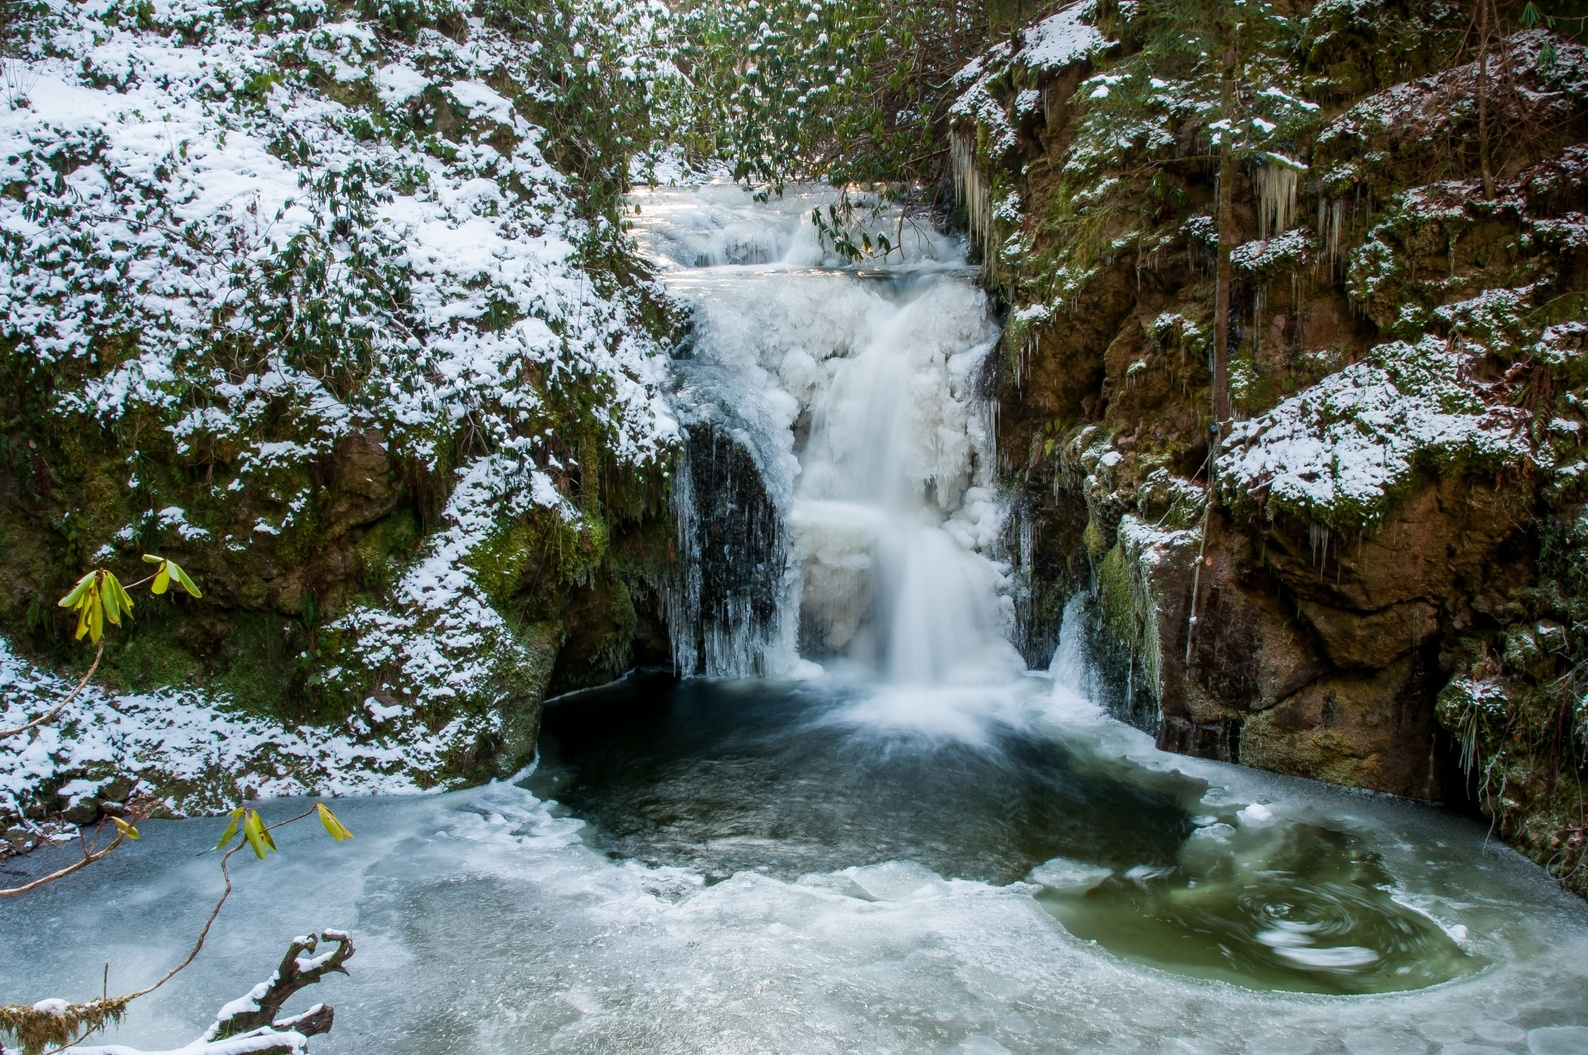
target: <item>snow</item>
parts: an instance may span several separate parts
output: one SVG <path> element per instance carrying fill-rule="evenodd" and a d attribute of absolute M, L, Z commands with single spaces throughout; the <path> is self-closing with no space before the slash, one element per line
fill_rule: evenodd
<path fill-rule="evenodd" d="M 1273 819 L 1273 812 L 1261 803 L 1253 803 L 1237 812 L 1237 816 L 1243 825 L 1258 825 L 1266 823 Z"/>
<path fill-rule="evenodd" d="M 1282 269 L 1293 269 L 1308 261 L 1316 236 L 1309 229 L 1297 228 L 1267 239 L 1250 241 L 1234 247 L 1231 252 L 1231 263 L 1237 269 L 1251 273 L 1270 275 Z"/>
<path fill-rule="evenodd" d="M 1011 109 L 1014 116 L 1039 113 L 1042 93 L 1030 88 L 1021 91 L 1006 105 L 995 86 L 1015 65 L 1037 72 L 1055 71 L 1095 56 L 1113 44 L 1093 26 L 1082 21 L 1095 16 L 1093 0 L 1073 4 L 1019 33 L 1018 49 L 1003 41 L 975 58 L 955 75 L 953 83 L 967 86 L 949 110 L 951 117 L 972 120 L 987 132 L 987 159 L 995 160 L 1018 145 L 1018 135 L 1011 120 Z"/>
<path fill-rule="evenodd" d="M 350 651 L 364 669 L 387 670 L 388 686 L 408 697 L 465 699 L 494 682 L 504 663 L 533 664 L 534 660 L 481 590 L 467 558 L 496 532 L 499 518 L 518 518 L 536 508 L 547 509 L 572 522 L 580 517 L 546 473 L 508 451 L 479 459 L 463 471 L 443 514 L 444 529 L 429 541 L 425 552 L 397 585 L 395 611 L 359 606 L 328 625 L 329 629 L 349 632 L 356 640 Z"/>
<path fill-rule="evenodd" d="M 403 62 L 395 62 L 382 67 L 377 71 L 375 80 L 382 104 L 389 108 L 398 105 L 419 94 L 429 87 L 431 82 L 414 67 Z"/>
<path fill-rule="evenodd" d="M 378 736 L 348 725 L 330 728 L 303 726 L 291 730 L 236 712 L 225 698 L 184 688 L 157 693 L 116 694 L 91 684 L 57 719 L 21 735 L 0 740 L 0 817 L 17 815 L 52 790 L 72 801 L 96 795 L 104 779 L 93 774 L 123 773 L 141 778 L 141 791 L 173 787 L 165 801 L 178 814 L 219 810 L 244 799 L 248 788 L 259 796 L 417 793 L 434 786 L 433 774 L 457 743 L 471 741 L 476 730 L 460 719 L 431 734 L 419 723 L 387 727 Z M 0 640 L 0 726 L 18 726 L 53 707 L 76 682 L 35 668 Z"/>
<path fill-rule="evenodd" d="M 1085 23 L 1081 19 L 1095 17 L 1095 4 L 1088 0 L 1069 6 L 1024 31 L 1025 47 L 1019 56 L 1025 65 L 1037 70 L 1057 69 L 1087 58 L 1108 45 L 1107 39 L 1093 26 Z"/>
<path fill-rule="evenodd" d="M 1234 425 L 1220 457 L 1220 474 L 1238 497 L 1258 497 L 1314 522 L 1344 527 L 1369 527 L 1383 511 L 1385 501 L 1411 480 L 1418 469 L 1461 459 L 1476 464 L 1520 464 L 1530 456 L 1519 410 L 1503 405 L 1488 405 L 1480 385 L 1471 379 L 1470 354 L 1450 350 L 1444 341 L 1426 336 L 1415 346 L 1398 341 L 1375 348 L 1367 361 L 1352 364 L 1255 419 Z"/>

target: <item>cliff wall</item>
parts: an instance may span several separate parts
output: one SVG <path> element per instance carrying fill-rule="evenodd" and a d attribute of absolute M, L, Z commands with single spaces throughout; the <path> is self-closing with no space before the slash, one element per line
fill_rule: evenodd
<path fill-rule="evenodd" d="M 1581 674 L 1588 649 L 1583 462 L 1588 221 L 1588 61 L 1578 43 L 1543 26 L 1510 32 L 1477 56 L 1468 11 L 1452 5 L 1327 2 L 1251 4 L 1237 27 L 1190 3 L 1072 5 L 999 45 L 963 73 L 954 126 L 958 190 L 988 278 L 1010 310 L 1000 372 L 1003 470 L 1019 494 L 1026 538 L 1023 640 L 1039 662 L 1067 597 L 1087 591 L 1120 711 L 1156 732 L 1162 748 L 1428 800 L 1476 801 L 1509 840 L 1584 893 L 1582 776 L 1588 729 Z M 1229 377 L 1234 420 L 1221 431 L 1210 416 L 1219 233 L 1231 238 Z M 1234 153 L 1230 209 L 1220 216 L 1217 185 L 1224 146 Z"/>

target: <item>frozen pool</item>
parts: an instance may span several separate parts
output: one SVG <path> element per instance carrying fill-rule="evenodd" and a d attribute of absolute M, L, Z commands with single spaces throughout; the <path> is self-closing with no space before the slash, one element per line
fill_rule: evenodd
<path fill-rule="evenodd" d="M 350 978 L 334 978 L 311 995 L 338 1006 L 336 1031 L 314 1043 L 316 1052 L 945 1052 L 1560 1053 L 1588 1051 L 1588 907 L 1558 891 L 1536 867 L 1491 842 L 1480 824 L 1435 809 L 1153 751 L 1147 738 L 1032 676 L 1008 687 L 917 696 L 829 679 L 800 686 L 643 680 L 561 701 L 549 710 L 542 763 L 526 780 L 430 798 L 343 800 L 337 808 L 358 838 L 340 847 L 307 826 L 284 833 L 279 858 L 237 860 L 238 892 L 195 967 L 136 1008 L 116 1040 L 155 1048 L 191 1040 L 218 1006 L 267 974 L 292 934 L 327 926 L 351 929 L 359 946 Z M 141 843 L 31 898 L 0 904 L 0 979 L 12 999 L 97 994 L 107 960 L 112 990 L 141 984 L 178 958 L 218 889 L 212 845 L 222 821 L 150 822 Z M 54 863 L 39 855 L 6 866 L 36 871 Z M 294 804 L 264 804 L 277 817 Z"/>

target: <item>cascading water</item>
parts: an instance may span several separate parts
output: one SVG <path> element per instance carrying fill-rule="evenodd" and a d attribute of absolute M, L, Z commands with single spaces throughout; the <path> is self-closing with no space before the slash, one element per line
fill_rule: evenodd
<path fill-rule="evenodd" d="M 1010 568 L 998 558 L 1006 515 L 992 488 L 993 434 L 978 382 L 998 332 L 956 244 L 893 213 L 879 218 L 901 246 L 882 267 L 843 269 L 823 248 L 808 213 L 827 199 L 822 192 L 792 193 L 776 204 L 757 204 L 734 186 L 655 190 L 637 198 L 641 242 L 664 266 L 663 279 L 693 311 L 692 339 L 675 362 L 678 406 L 692 437 L 674 494 L 684 561 L 671 613 L 681 672 L 725 676 L 809 674 L 813 663 L 876 672 L 894 684 L 947 685 L 1007 680 L 1023 667 L 1007 640 L 1014 612 L 1006 595 Z M 726 508 L 753 516 L 751 492 L 775 509 L 779 528 L 741 541 L 710 529 Z M 702 488 L 697 437 L 708 433 L 744 452 L 737 469 Z M 716 607 L 701 603 L 701 581 L 719 567 Z M 733 599 L 772 593 L 777 603 L 748 606 Z"/>

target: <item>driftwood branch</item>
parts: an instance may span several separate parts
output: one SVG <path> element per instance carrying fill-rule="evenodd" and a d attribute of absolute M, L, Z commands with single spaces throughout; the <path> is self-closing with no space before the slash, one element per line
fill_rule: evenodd
<path fill-rule="evenodd" d="M 327 1005 L 318 1005 L 301 1015 L 278 1022 L 276 1018 L 284 1004 L 301 989 L 318 982 L 329 972 L 348 974 L 344 964 L 355 952 L 350 936 L 341 931 L 327 930 L 320 934 L 294 938 L 277 970 L 269 980 L 258 985 L 246 997 L 224 1007 L 204 1039 L 221 1040 L 266 1027 L 279 1031 L 294 1031 L 307 1036 L 330 1031 L 335 1010 Z M 324 952 L 318 951 L 322 941 L 336 947 Z"/>
<path fill-rule="evenodd" d="M 331 972 L 347 974 L 345 963 L 355 953 L 351 939 L 345 932 L 330 930 L 294 939 L 272 978 L 255 986 L 248 995 L 221 1008 L 215 1021 L 200 1040 L 181 1050 L 199 1055 L 304 1055 L 308 1037 L 330 1032 L 334 1021 L 334 1008 L 319 1003 L 300 1014 L 277 1020 L 281 1007 L 297 992 L 320 981 Z M 142 1055 L 138 1050 L 119 1045 L 78 1047 L 83 1037 L 120 1021 L 131 998 L 124 996 L 68 1005 L 65 1001 L 45 1001 L 31 1007 L 20 1005 L 0 1007 L 0 1032 L 14 1038 L 25 1055 L 59 1055 L 69 1049 L 79 1055 Z M 320 952 L 321 945 L 334 947 Z"/>

